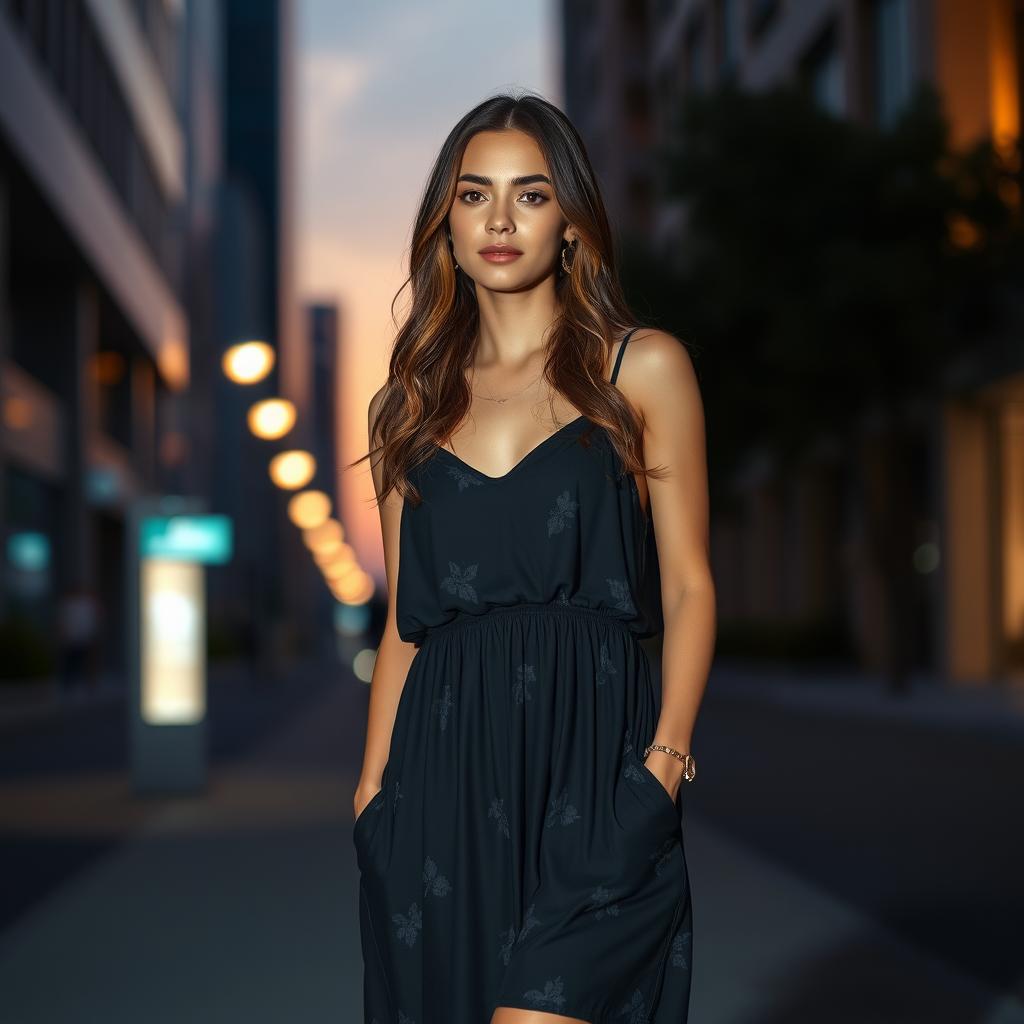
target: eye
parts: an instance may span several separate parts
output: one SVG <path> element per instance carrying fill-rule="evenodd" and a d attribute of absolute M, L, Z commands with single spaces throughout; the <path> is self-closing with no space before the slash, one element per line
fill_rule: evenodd
<path fill-rule="evenodd" d="M 548 199 L 544 193 L 535 190 L 531 190 L 523 194 L 523 198 L 530 197 L 536 197 L 531 201 L 527 202 L 526 205 L 534 205 L 538 206 L 548 201 Z M 479 190 L 469 189 L 461 194 L 459 198 L 470 205 L 478 205 L 478 201 L 469 197 L 474 196 L 481 196 L 483 195 Z"/>

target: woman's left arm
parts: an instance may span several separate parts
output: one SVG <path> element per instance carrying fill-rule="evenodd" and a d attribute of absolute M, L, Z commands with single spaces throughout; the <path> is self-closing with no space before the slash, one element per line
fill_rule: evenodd
<path fill-rule="evenodd" d="M 664 626 L 661 711 L 653 740 L 684 753 L 691 752 L 690 742 L 712 663 L 716 628 L 716 601 L 709 554 L 709 506 L 703 405 L 691 358 L 683 343 L 666 331 L 640 331 L 630 340 L 630 358 L 623 361 L 621 378 L 624 391 L 643 416 L 645 465 L 667 470 L 663 478 L 648 477 L 649 507 L 653 516 L 659 562 Z M 664 751 L 650 751 L 647 765 L 674 798 L 682 781 L 683 764 Z"/>

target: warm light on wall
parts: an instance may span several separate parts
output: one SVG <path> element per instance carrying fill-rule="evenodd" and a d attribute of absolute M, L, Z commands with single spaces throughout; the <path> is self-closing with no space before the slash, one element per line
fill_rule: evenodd
<path fill-rule="evenodd" d="M 306 486 L 313 477 L 316 470 L 316 462 L 314 458 L 309 452 L 302 450 L 289 450 L 276 455 L 271 459 L 268 470 L 271 479 L 278 487 L 288 490 L 294 490 Z"/>
<path fill-rule="evenodd" d="M 19 396 L 10 396 L 3 403 L 3 421 L 6 427 L 12 430 L 27 430 L 34 420 L 32 404 L 26 399 Z"/>
<path fill-rule="evenodd" d="M 996 147 L 1003 152 L 1012 152 L 1020 132 L 1020 101 L 1019 90 L 1020 76 L 1014 19 L 1013 3 L 994 2 L 990 8 L 990 35 L 991 59 L 990 63 L 992 136 Z"/>
<path fill-rule="evenodd" d="M 289 518 L 293 524 L 304 530 L 316 528 L 326 522 L 331 512 L 332 504 L 330 497 L 322 491 L 316 490 L 309 490 L 298 493 L 290 499 L 287 510 Z"/>
<path fill-rule="evenodd" d="M 284 436 L 292 429 L 296 420 L 296 410 L 294 404 L 287 399 L 271 398 L 253 404 L 248 411 L 247 420 L 250 431 L 257 437 L 267 440 L 275 440 Z"/>
<path fill-rule="evenodd" d="M 275 363 L 275 353 L 272 347 L 265 342 L 253 340 L 236 344 L 227 349 L 222 358 L 222 369 L 226 376 L 235 383 L 244 384 L 252 384 L 264 379 L 271 371 Z"/>
<path fill-rule="evenodd" d="M 97 382 L 105 386 L 113 386 L 123 379 L 126 369 L 126 360 L 120 352 L 112 350 L 105 350 L 94 353 L 91 362 L 92 375 Z"/>

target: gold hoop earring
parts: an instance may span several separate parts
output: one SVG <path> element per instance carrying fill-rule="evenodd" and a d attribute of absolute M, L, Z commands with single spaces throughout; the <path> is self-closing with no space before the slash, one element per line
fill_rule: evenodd
<path fill-rule="evenodd" d="M 561 263 L 563 270 L 566 274 L 571 274 L 575 261 L 575 255 L 578 244 L 578 238 L 570 244 L 563 248 L 561 252 Z M 572 251 L 573 257 L 571 265 L 566 265 L 566 252 Z"/>

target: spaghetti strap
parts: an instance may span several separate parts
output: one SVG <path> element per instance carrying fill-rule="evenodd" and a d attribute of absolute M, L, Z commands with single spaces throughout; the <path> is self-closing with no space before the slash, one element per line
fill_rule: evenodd
<path fill-rule="evenodd" d="M 621 343 L 618 351 L 610 380 L 610 384 L 615 384 L 618 374 L 623 355 L 625 351 L 627 343 L 635 332 L 641 328 L 635 327 L 625 335 Z"/>

